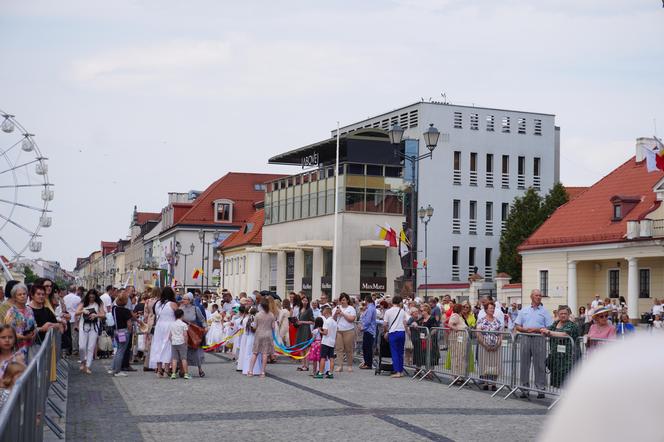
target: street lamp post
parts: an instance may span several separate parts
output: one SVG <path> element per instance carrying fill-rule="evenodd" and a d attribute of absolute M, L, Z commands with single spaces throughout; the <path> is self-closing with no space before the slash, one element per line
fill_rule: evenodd
<path fill-rule="evenodd" d="M 184 256 L 184 263 L 183 284 L 183 290 L 186 294 L 186 287 L 187 265 L 187 257 L 193 254 L 193 253 L 195 249 L 195 245 L 192 243 L 190 246 L 190 253 L 188 254 L 182 252 L 181 250 L 182 248 L 180 243 L 179 240 L 176 244 L 176 250 L 178 255 Z"/>
<path fill-rule="evenodd" d="M 433 215 L 434 211 L 433 207 L 429 204 L 426 209 L 422 207 L 418 210 L 418 214 L 420 221 L 424 223 L 425 228 L 424 251 L 425 256 L 424 260 L 425 282 L 425 300 L 428 300 L 428 235 L 428 224 L 431 219 Z"/>
<path fill-rule="evenodd" d="M 422 135 L 429 152 L 419 155 L 418 153 L 411 155 L 400 152 L 395 146 L 400 145 L 403 139 L 404 131 L 398 124 L 394 124 L 388 132 L 391 143 L 395 145 L 394 155 L 411 162 L 412 180 L 411 195 L 410 216 L 409 225 L 412 230 L 411 249 L 411 273 L 413 296 L 415 298 L 417 281 L 416 278 L 416 268 L 415 263 L 417 259 L 417 218 L 416 214 L 418 183 L 417 163 L 423 159 L 432 157 L 433 152 L 437 145 L 440 133 L 432 124 Z"/>

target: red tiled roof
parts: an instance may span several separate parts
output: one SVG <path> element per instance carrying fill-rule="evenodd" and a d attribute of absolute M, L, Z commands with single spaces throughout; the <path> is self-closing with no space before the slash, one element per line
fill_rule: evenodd
<path fill-rule="evenodd" d="M 565 186 L 565 189 L 569 199 L 570 200 L 574 199 L 589 188 L 590 187 L 570 186 Z"/>
<path fill-rule="evenodd" d="M 104 255 L 108 254 L 114 251 L 117 247 L 117 242 L 113 242 L 103 241 L 101 243 L 101 250 Z"/>
<path fill-rule="evenodd" d="M 138 225 L 142 225 L 149 221 L 157 221 L 161 218 L 161 213 L 143 212 L 138 212 L 136 213 L 137 217 L 136 221 Z"/>
<path fill-rule="evenodd" d="M 418 286 L 418 290 L 427 288 L 430 289 L 468 289 L 471 285 L 468 283 L 431 283 L 429 284 L 422 284 Z"/>
<path fill-rule="evenodd" d="M 664 171 L 647 172 L 645 161 L 638 162 L 632 157 L 588 189 L 557 209 L 530 237 L 519 246 L 519 250 L 526 250 L 603 243 L 620 242 L 625 238 L 627 221 L 640 220 L 660 205 L 652 188 L 664 177 Z M 619 221 L 612 221 L 613 211 L 612 197 L 618 195 L 638 196 L 641 200 Z"/>
<path fill-rule="evenodd" d="M 229 172 L 209 186 L 201 195 L 197 197 L 189 211 L 183 215 L 177 224 L 206 224 L 223 225 L 223 223 L 214 223 L 214 200 L 227 199 L 233 201 L 233 217 L 231 225 L 240 225 L 246 222 L 255 211 L 254 202 L 264 197 L 264 190 L 255 190 L 254 185 L 261 184 L 284 177 L 286 175 Z"/>
<path fill-rule="evenodd" d="M 254 213 L 244 225 L 238 231 L 233 233 L 221 244 L 220 249 L 225 250 L 244 245 L 262 245 L 262 229 L 264 222 L 264 210 L 260 209 Z M 245 233 L 245 229 L 250 225 L 252 229 Z"/>
<path fill-rule="evenodd" d="M 520 283 L 514 283 L 510 284 L 507 284 L 503 285 L 502 289 L 520 289 L 522 288 L 522 284 Z"/>

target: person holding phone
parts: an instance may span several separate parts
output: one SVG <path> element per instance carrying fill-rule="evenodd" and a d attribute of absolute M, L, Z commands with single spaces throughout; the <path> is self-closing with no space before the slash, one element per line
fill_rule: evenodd
<path fill-rule="evenodd" d="M 344 361 L 347 365 L 347 371 L 352 372 L 354 344 L 355 340 L 355 329 L 356 311 L 354 307 L 350 304 L 351 300 L 349 295 L 345 293 L 341 293 L 339 297 L 339 304 L 334 311 L 333 317 L 337 322 L 337 333 L 335 345 L 335 349 L 336 353 L 343 356 L 337 366 L 336 372 L 343 372 Z"/>
<path fill-rule="evenodd" d="M 91 374 L 91 366 L 100 329 L 100 320 L 105 318 L 105 310 L 103 302 L 95 289 L 91 289 L 86 293 L 82 303 L 78 306 L 75 316 L 79 321 L 79 348 L 80 370 L 87 374 Z"/>
<path fill-rule="evenodd" d="M 4 320 L 5 324 L 11 325 L 16 332 L 18 348 L 23 352 L 26 365 L 28 362 L 28 352 L 33 343 L 36 333 L 36 323 L 33 311 L 27 304 L 28 296 L 28 289 L 24 284 L 20 283 L 15 285 L 11 290 L 11 305 L 6 314 Z"/>

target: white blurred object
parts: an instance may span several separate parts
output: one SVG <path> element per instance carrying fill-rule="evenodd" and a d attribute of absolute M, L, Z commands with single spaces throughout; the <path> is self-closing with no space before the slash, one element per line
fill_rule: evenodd
<path fill-rule="evenodd" d="M 613 343 L 608 343 L 601 348 L 592 351 L 589 357 L 572 377 L 565 390 L 565 394 L 545 423 L 544 430 L 538 440 L 545 442 L 559 442 L 568 438 L 572 435 L 582 435 L 583 442 L 602 441 L 637 441 L 642 442 L 663 440 L 662 431 L 652 423 L 660 422 L 662 411 L 662 397 L 664 397 L 664 384 L 661 380 L 664 372 L 664 353 L 661 349 L 664 343 L 660 336 L 636 334 L 627 339 Z M 620 422 L 611 421 L 619 416 Z"/>

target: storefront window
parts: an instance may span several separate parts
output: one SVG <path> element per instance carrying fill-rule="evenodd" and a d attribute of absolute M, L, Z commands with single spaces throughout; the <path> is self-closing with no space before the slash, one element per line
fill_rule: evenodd
<path fill-rule="evenodd" d="M 364 212 L 365 210 L 364 193 L 364 189 L 360 188 L 346 188 L 345 197 L 345 211 Z"/>
<path fill-rule="evenodd" d="M 395 192 L 389 191 L 385 191 L 385 195 L 384 202 L 385 200 L 384 211 L 385 213 L 402 214 L 403 212 L 403 202 L 401 196 Z"/>
<path fill-rule="evenodd" d="M 366 212 L 374 212 L 379 213 L 383 212 L 384 208 L 384 191 L 376 189 L 366 189 Z"/>

